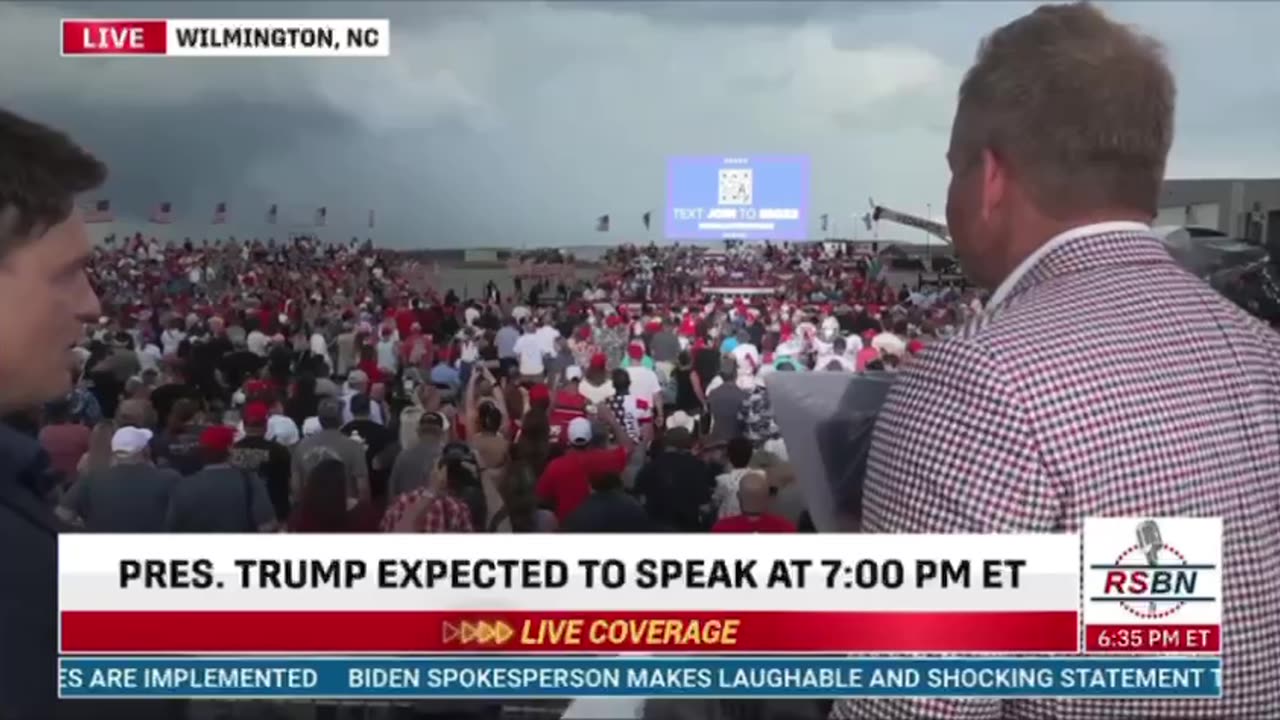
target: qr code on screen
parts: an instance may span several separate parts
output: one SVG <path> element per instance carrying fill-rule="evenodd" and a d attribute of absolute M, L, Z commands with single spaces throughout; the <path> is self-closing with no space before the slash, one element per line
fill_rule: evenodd
<path fill-rule="evenodd" d="M 719 170 L 719 205 L 751 205 L 753 196 L 753 177 L 752 170 L 748 168 L 727 168 Z"/>

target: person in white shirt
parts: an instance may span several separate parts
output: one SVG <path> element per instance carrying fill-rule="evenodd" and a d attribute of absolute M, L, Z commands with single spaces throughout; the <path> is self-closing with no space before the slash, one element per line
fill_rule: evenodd
<path fill-rule="evenodd" d="M 538 340 L 545 356 L 553 356 L 557 354 L 556 340 L 560 338 L 560 333 L 549 320 L 544 318 L 541 325 L 537 330 L 535 334 Z"/>
<path fill-rule="evenodd" d="M 351 411 L 351 399 L 357 395 L 369 396 L 370 385 L 369 378 L 363 371 L 355 370 L 350 373 L 342 394 L 343 412 L 343 424 L 350 423 L 355 419 Z M 370 420 L 381 425 L 386 425 L 386 419 L 382 412 L 381 403 L 370 403 Z"/>
<path fill-rule="evenodd" d="M 328 349 L 328 344 L 325 335 L 318 331 L 313 332 L 310 338 L 310 351 L 312 355 L 323 359 L 326 366 L 331 367 L 333 366 Z"/>
<path fill-rule="evenodd" d="M 514 351 L 518 359 L 519 371 L 523 378 L 530 381 L 540 381 L 545 373 L 545 365 L 543 344 L 537 336 L 536 331 L 532 324 L 525 325 L 525 331 L 515 343 Z"/>
<path fill-rule="evenodd" d="M 711 507 L 716 511 L 717 520 L 742 513 L 737 496 L 741 478 L 750 471 L 750 463 L 754 450 L 751 440 L 740 436 L 731 439 L 727 444 L 726 453 L 731 469 L 727 472 L 717 476 L 712 496 Z"/>
<path fill-rule="evenodd" d="M 820 328 L 822 337 L 826 342 L 831 342 L 839 333 L 840 327 L 838 319 L 833 316 L 827 316 L 822 319 Z"/>
<path fill-rule="evenodd" d="M 179 319 L 175 319 L 170 323 L 170 327 L 165 330 L 161 336 L 161 348 L 164 356 L 176 356 L 180 345 L 187 335 L 183 329 L 183 322 Z"/>
<path fill-rule="evenodd" d="M 856 371 L 856 362 L 848 356 L 846 339 L 842 337 L 836 337 L 831 343 L 829 352 L 818 355 L 813 368 L 818 371 L 843 371 L 852 372 Z"/>
<path fill-rule="evenodd" d="M 751 343 L 749 334 L 745 331 L 740 331 L 737 335 L 738 343 L 730 353 L 736 361 L 740 376 L 754 376 L 762 364 L 760 351 L 755 345 Z"/>
<path fill-rule="evenodd" d="M 602 353 L 597 353 L 591 357 L 585 377 L 577 384 L 578 392 L 585 397 L 590 405 L 597 406 L 615 394 L 615 389 L 607 371 L 607 357 Z"/>
<path fill-rule="evenodd" d="M 137 357 L 139 362 L 140 372 L 151 371 L 158 371 L 160 362 L 163 356 L 160 348 L 155 343 L 146 343 L 137 354 Z"/>
<path fill-rule="evenodd" d="M 468 305 L 463 312 L 464 321 L 467 326 L 474 327 L 480 318 L 482 312 L 473 305 Z"/>
<path fill-rule="evenodd" d="M 246 347 L 248 351 L 260 357 L 266 357 L 268 352 L 268 347 L 270 343 L 268 336 L 259 329 L 255 327 L 246 337 Z"/>
<path fill-rule="evenodd" d="M 901 337 L 894 333 L 888 331 L 876 334 L 871 343 L 871 347 L 877 350 L 883 355 L 894 355 L 900 357 L 906 353 L 906 342 Z"/>
<path fill-rule="evenodd" d="M 376 353 L 378 368 L 389 375 L 396 375 L 399 367 L 399 344 L 392 329 L 384 326 L 382 330 L 381 337 L 376 346 Z"/>

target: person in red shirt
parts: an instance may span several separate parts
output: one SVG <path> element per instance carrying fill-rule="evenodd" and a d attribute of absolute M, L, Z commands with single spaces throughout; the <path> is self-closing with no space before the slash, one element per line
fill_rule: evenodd
<path fill-rule="evenodd" d="M 582 378 L 582 370 L 576 366 L 571 366 L 564 372 L 565 384 L 556 390 L 549 414 L 552 442 L 564 447 L 568 442 L 568 426 L 574 419 L 586 417 L 587 398 L 578 391 L 578 384 Z"/>
<path fill-rule="evenodd" d="M 548 463 L 538 480 L 535 491 L 540 503 L 554 511 L 558 520 L 563 523 L 591 494 L 590 478 L 604 474 L 622 474 L 627 466 L 628 455 L 635 445 L 608 407 L 600 406 L 597 417 L 608 427 L 619 444 L 605 447 L 604 440 L 608 433 L 596 434 L 591 421 L 584 417 L 571 420 L 566 433 L 569 443 L 569 451 Z"/>
<path fill-rule="evenodd" d="M 399 334 L 402 339 L 409 337 L 412 333 L 412 327 L 418 320 L 417 314 L 409 302 L 406 301 L 403 306 L 394 313 L 395 326 Z"/>
<path fill-rule="evenodd" d="M 749 472 L 742 476 L 739 483 L 738 496 L 741 513 L 721 518 L 712 528 L 711 532 L 724 533 L 786 533 L 797 532 L 795 527 L 787 518 L 767 512 L 771 503 L 770 486 L 764 472 Z"/>

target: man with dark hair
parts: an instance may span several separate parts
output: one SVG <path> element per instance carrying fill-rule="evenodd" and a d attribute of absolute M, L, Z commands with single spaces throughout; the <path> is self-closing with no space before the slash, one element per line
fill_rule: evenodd
<path fill-rule="evenodd" d="M 233 446 L 231 464 L 238 468 L 257 473 L 264 481 L 278 521 L 287 521 L 291 507 L 289 492 L 289 485 L 291 473 L 291 454 L 285 446 L 267 438 L 267 429 L 271 414 L 271 408 L 261 401 L 248 404 L 242 414 L 245 436 Z"/>
<path fill-rule="evenodd" d="M 700 532 L 706 530 L 705 511 L 711 500 L 716 478 L 711 466 L 692 452 L 695 442 L 694 436 L 686 427 L 676 427 L 666 431 L 662 440 L 662 451 L 646 463 L 637 476 L 634 490 L 643 498 L 646 513 L 659 527 L 678 532 Z"/>
<path fill-rule="evenodd" d="M 32 408 L 69 393 L 74 345 L 81 336 L 83 323 L 96 320 L 102 310 L 84 271 L 92 250 L 83 218 L 74 206 L 75 196 L 98 187 L 107 175 L 104 165 L 62 133 L 0 109 L 0 415 Z M 0 716 L 16 718 L 54 718 L 60 713 L 57 698 L 57 520 L 39 496 L 48 461 L 35 440 L 0 425 L 0 579 Z"/>
<path fill-rule="evenodd" d="M 562 528 L 562 532 L 619 533 L 651 532 L 655 528 L 640 503 L 625 491 L 621 474 L 605 472 L 590 476 L 590 494 L 574 512 L 565 520 Z"/>
<path fill-rule="evenodd" d="M 390 445 L 397 440 L 394 433 L 381 424 L 371 419 L 372 408 L 375 404 L 368 395 L 356 394 L 350 398 L 348 407 L 353 418 L 340 429 L 342 433 L 363 446 L 368 467 L 370 492 L 371 496 L 383 497 L 387 490 L 387 477 L 390 473 L 390 468 L 379 468 L 375 471 L 375 459 Z"/>

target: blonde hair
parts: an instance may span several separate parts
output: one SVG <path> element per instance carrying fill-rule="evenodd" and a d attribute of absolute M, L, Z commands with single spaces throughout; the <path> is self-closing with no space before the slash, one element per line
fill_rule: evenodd
<path fill-rule="evenodd" d="M 111 420 L 103 420 L 96 424 L 91 431 L 88 450 L 85 456 L 85 472 L 92 471 L 109 467 L 113 462 L 112 441 L 117 425 Z"/>
<path fill-rule="evenodd" d="M 1046 5 L 996 30 L 981 43 L 975 63 L 961 84 L 951 150 L 953 171 L 960 172 L 979 162 L 985 149 L 993 153 L 1014 172 L 1042 213 L 1060 219 L 1099 208 L 1138 210 L 1154 218 L 1173 134 L 1176 87 L 1159 42 L 1111 20 L 1090 3 Z"/>

